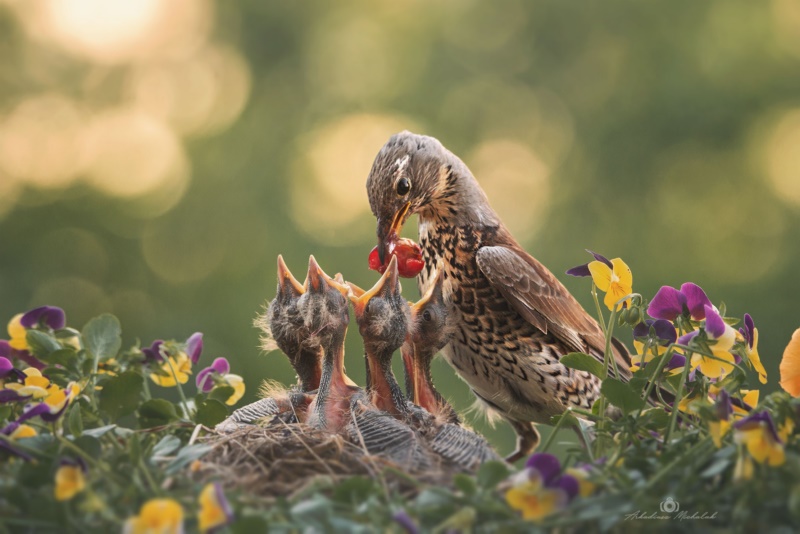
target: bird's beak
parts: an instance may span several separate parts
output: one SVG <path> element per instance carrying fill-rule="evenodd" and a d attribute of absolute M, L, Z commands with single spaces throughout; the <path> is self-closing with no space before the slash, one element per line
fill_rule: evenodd
<path fill-rule="evenodd" d="M 378 246 L 378 256 L 382 265 L 384 265 L 390 242 L 398 237 L 409 212 L 411 206 L 411 202 L 406 202 L 394 215 L 391 221 L 379 218 L 377 228 Z"/>
<path fill-rule="evenodd" d="M 349 287 L 330 277 L 324 272 L 316 261 L 312 254 L 309 259 L 309 265 L 307 277 L 305 283 L 305 291 L 321 292 L 324 285 L 334 288 L 347 298 L 350 292 Z"/>
<path fill-rule="evenodd" d="M 440 304 L 444 300 L 442 286 L 443 273 L 442 269 L 438 269 L 436 277 L 424 295 L 415 303 L 409 303 L 412 313 L 412 317 L 416 318 L 429 303 Z"/>
<path fill-rule="evenodd" d="M 289 270 L 282 257 L 282 255 L 279 255 L 277 260 L 278 270 L 278 284 L 281 292 L 282 291 L 291 289 L 295 294 L 300 295 L 304 293 L 305 289 L 301 283 L 295 279 L 295 278 Z"/>
<path fill-rule="evenodd" d="M 376 284 L 369 291 L 364 291 L 357 287 L 351 284 L 350 299 L 353 304 L 357 316 L 361 316 L 366 305 L 369 300 L 378 295 L 384 297 L 399 295 L 401 291 L 396 257 L 392 256 L 388 267 Z M 361 291 L 360 295 L 356 295 L 356 290 Z"/>
<path fill-rule="evenodd" d="M 405 371 L 412 389 L 410 393 L 412 402 L 415 402 L 418 397 L 419 385 L 419 373 L 414 344 L 408 338 L 401 348 L 401 354 L 403 361 Z"/>

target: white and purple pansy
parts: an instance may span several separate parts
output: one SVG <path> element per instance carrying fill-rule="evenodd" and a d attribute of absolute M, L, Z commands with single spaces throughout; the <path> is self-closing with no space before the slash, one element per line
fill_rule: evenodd
<path fill-rule="evenodd" d="M 214 360 L 210 366 L 205 368 L 198 373 L 196 379 L 197 388 L 204 393 L 208 393 L 216 386 L 217 380 L 227 375 L 230 371 L 230 366 L 228 360 L 222 356 Z"/>

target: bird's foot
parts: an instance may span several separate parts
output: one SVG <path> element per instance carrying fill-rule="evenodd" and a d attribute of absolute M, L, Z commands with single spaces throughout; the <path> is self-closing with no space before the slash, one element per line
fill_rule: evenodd
<path fill-rule="evenodd" d="M 504 459 L 508 463 L 513 463 L 524 457 L 529 456 L 536 448 L 541 440 L 540 435 L 534 424 L 528 421 L 523 421 L 509 420 L 517 435 L 517 446 L 515 451 Z"/>

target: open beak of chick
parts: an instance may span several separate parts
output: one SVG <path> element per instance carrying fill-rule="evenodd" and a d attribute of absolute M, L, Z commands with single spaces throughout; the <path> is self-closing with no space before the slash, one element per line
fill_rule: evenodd
<path fill-rule="evenodd" d="M 289 270 L 281 254 L 279 255 L 277 260 L 278 270 L 278 293 L 279 297 L 290 295 L 297 298 L 305 292 L 305 288 L 292 274 Z"/>
<path fill-rule="evenodd" d="M 351 283 L 347 283 L 350 290 L 349 298 L 353 304 L 356 317 L 362 317 L 367 304 L 372 298 L 377 296 L 387 298 L 400 295 L 401 291 L 396 257 L 392 257 L 388 267 L 376 284 L 370 289 L 366 291 Z"/>
<path fill-rule="evenodd" d="M 413 326 L 409 331 L 406 341 L 403 346 L 401 352 L 405 370 L 411 390 L 407 392 L 415 403 L 430 410 L 432 406 L 426 405 L 434 398 L 431 392 L 431 387 L 428 383 L 427 375 L 421 367 L 430 363 L 421 361 L 421 352 L 425 349 L 419 345 L 424 342 L 415 335 L 425 310 L 429 306 L 437 306 L 443 304 L 443 294 L 441 281 L 443 272 L 440 268 L 436 278 L 423 296 L 415 303 L 410 303 L 412 322 Z"/>
<path fill-rule="evenodd" d="M 339 291 L 343 296 L 348 297 L 350 290 L 340 275 L 336 275 L 338 279 L 332 278 L 323 271 L 312 254 L 309 259 L 309 264 L 307 276 L 304 285 L 304 291 L 310 291 L 316 293 L 320 293 L 330 288 Z"/>

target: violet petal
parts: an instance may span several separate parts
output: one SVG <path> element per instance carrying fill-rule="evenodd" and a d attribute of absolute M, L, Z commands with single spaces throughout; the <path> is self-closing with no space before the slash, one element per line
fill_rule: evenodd
<path fill-rule="evenodd" d="M 212 367 L 207 367 L 202 370 L 197 374 L 196 379 L 196 385 L 198 389 L 204 393 L 208 393 L 210 391 L 214 388 L 214 384 L 213 375 L 215 371 Z"/>
<path fill-rule="evenodd" d="M 411 534 L 419 534 L 420 530 L 416 524 L 406 511 L 401 509 L 393 514 L 392 518 L 406 533 Z"/>
<path fill-rule="evenodd" d="M 686 305 L 692 318 L 697 321 L 702 320 L 706 317 L 705 312 L 705 306 L 712 307 L 712 304 L 703 289 L 691 282 L 682 284 L 680 292 L 686 297 Z"/>
<path fill-rule="evenodd" d="M 711 306 L 705 305 L 705 317 L 706 315 L 705 329 L 708 334 L 715 339 L 719 339 L 725 333 L 726 325 L 721 316 L 711 307 Z"/>
<path fill-rule="evenodd" d="M 744 318 L 744 330 L 743 334 L 748 343 L 751 350 L 753 348 L 755 335 L 754 334 L 755 329 L 753 320 L 749 313 L 745 313 Z"/>
<path fill-rule="evenodd" d="M 66 323 L 64 311 L 60 308 L 51 306 L 44 306 L 34 309 L 24 314 L 20 320 L 20 324 L 26 328 L 33 328 L 44 322 L 50 329 L 57 330 L 63 328 Z"/>
<path fill-rule="evenodd" d="M 777 443 L 783 443 L 778 434 L 771 416 L 768 411 L 760 411 L 752 414 L 734 423 L 733 426 L 736 429 L 749 429 L 757 425 L 766 424 L 768 432 L 769 432 L 773 440 Z"/>
<path fill-rule="evenodd" d="M 715 409 L 717 416 L 720 420 L 728 420 L 732 414 L 733 410 L 730 396 L 726 390 L 722 389 L 717 395 L 715 405 Z"/>
<path fill-rule="evenodd" d="M 165 342 L 162 340 L 154 340 L 150 347 L 144 348 L 143 347 L 142 352 L 145 356 L 145 363 L 154 362 L 158 362 L 163 361 L 160 351 L 160 347 Z"/>
<path fill-rule="evenodd" d="M 677 344 L 684 345 L 688 345 L 690 341 L 700 333 L 697 329 L 694 331 L 690 332 L 682 336 L 677 340 Z"/>
<path fill-rule="evenodd" d="M 186 350 L 192 364 L 197 364 L 201 355 L 203 348 L 203 334 L 200 332 L 196 332 L 189 337 L 186 342 Z"/>
<path fill-rule="evenodd" d="M 13 365 L 11 361 L 7 357 L 0 356 L 0 378 L 3 378 L 7 376 L 12 373 Z"/>
<path fill-rule="evenodd" d="M 613 270 L 613 265 L 611 261 L 605 257 L 601 255 L 590 250 L 586 249 L 586 251 L 592 255 L 596 260 L 601 262 Z"/>
<path fill-rule="evenodd" d="M 13 350 L 8 341 L 6 340 L 0 340 L 0 356 L 6 357 L 10 357 L 12 354 Z"/>
<path fill-rule="evenodd" d="M 230 367 L 229 363 L 227 359 L 223 357 L 217 357 L 212 363 L 210 367 L 214 369 L 213 370 L 222 375 L 228 374 L 230 371 Z"/>
<path fill-rule="evenodd" d="M 2 389 L 0 392 L 0 404 L 5 403 L 12 402 L 16 402 L 29 399 L 31 396 L 25 396 L 19 395 L 16 391 L 9 389 Z"/>
<path fill-rule="evenodd" d="M 662 319 L 672 321 L 679 315 L 683 313 L 683 308 L 686 303 L 686 297 L 676 289 L 669 286 L 662 286 L 658 291 L 651 301 L 648 307 L 648 314 L 655 319 Z"/>
<path fill-rule="evenodd" d="M 552 483 L 551 487 L 556 487 L 564 491 L 568 497 L 568 501 L 571 501 L 579 492 L 579 484 L 576 478 L 570 475 L 564 474 Z"/>
<path fill-rule="evenodd" d="M 578 266 L 574 267 L 566 271 L 567 275 L 578 277 L 590 277 L 591 273 L 588 267 L 588 264 Z"/>
<path fill-rule="evenodd" d="M 534 453 L 527 461 L 525 465 L 537 471 L 542 478 L 543 484 L 547 485 L 558 476 L 561 470 L 561 466 L 557 457 L 548 453 Z"/>
<path fill-rule="evenodd" d="M 685 356 L 681 354 L 673 354 L 670 360 L 666 365 L 666 370 L 671 370 L 685 367 L 687 361 Z"/>

